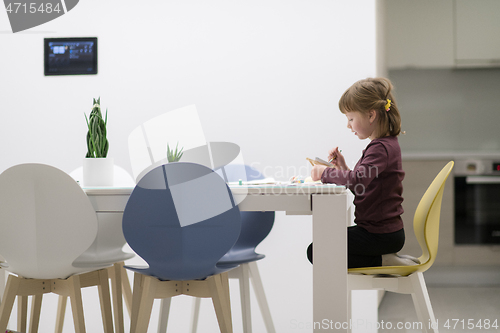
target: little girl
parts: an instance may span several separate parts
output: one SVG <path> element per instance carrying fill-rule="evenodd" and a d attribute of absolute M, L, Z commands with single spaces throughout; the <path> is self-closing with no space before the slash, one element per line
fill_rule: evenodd
<path fill-rule="evenodd" d="M 354 193 L 355 217 L 355 226 L 348 227 L 348 268 L 381 266 L 382 265 L 409 265 L 415 263 L 410 259 L 395 255 L 404 245 L 405 237 L 401 215 L 403 211 L 402 182 L 404 175 L 402 168 L 401 152 L 397 137 L 401 131 L 401 118 L 392 93 L 392 84 L 387 78 L 369 78 L 355 83 L 345 91 L 339 102 L 340 111 L 347 116 L 347 126 L 358 138 L 371 140 L 353 170 L 349 169 L 337 146 L 329 152 L 329 158 L 336 167 L 331 168 L 320 165 L 313 166 L 311 176 L 314 181 L 320 180 L 324 183 L 333 183 L 346 186 Z M 312 263 L 312 243 L 307 252 L 309 259 Z"/>

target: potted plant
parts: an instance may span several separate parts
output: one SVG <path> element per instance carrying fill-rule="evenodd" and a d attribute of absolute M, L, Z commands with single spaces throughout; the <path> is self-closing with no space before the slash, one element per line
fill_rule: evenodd
<path fill-rule="evenodd" d="M 97 100 L 93 98 L 93 106 L 89 117 L 85 114 L 86 121 L 88 130 L 86 138 L 87 144 L 87 153 L 83 165 L 83 180 L 84 186 L 113 186 L 113 175 L 114 163 L 113 158 L 107 157 L 109 147 L 109 143 L 107 139 L 107 132 L 106 128 L 107 124 L 107 109 L 104 120 L 101 113 L 100 97 Z"/>
<path fill-rule="evenodd" d="M 177 143 L 175 151 L 173 149 L 171 150 L 168 143 L 167 144 L 167 159 L 169 163 L 172 162 L 178 162 L 182 156 L 183 154 L 183 149 L 182 147 L 179 152 L 178 148 L 178 143 Z"/>

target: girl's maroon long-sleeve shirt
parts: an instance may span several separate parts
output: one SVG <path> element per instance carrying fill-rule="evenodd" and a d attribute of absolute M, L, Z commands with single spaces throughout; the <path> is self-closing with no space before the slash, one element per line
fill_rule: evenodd
<path fill-rule="evenodd" d="M 401 216 L 403 212 L 402 204 L 403 200 L 402 194 L 403 190 L 402 183 L 405 174 L 402 168 L 401 150 L 396 136 L 388 136 L 373 140 L 367 146 L 353 170 L 341 170 L 330 168 L 326 168 L 322 175 L 321 182 L 343 185 L 350 189 L 355 196 L 354 203 L 355 207 L 355 223 L 372 233 L 389 233 L 397 231 L 403 228 Z"/>

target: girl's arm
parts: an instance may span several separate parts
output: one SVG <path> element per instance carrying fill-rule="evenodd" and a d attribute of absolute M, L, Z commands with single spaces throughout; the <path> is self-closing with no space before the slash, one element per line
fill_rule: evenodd
<path fill-rule="evenodd" d="M 328 160 L 332 162 L 331 163 L 335 165 L 335 169 L 344 170 L 350 170 L 347 165 L 345 161 L 344 157 L 340 152 L 337 146 L 333 149 L 329 151 Z M 311 173 L 311 177 L 313 181 L 321 180 L 322 175 L 324 171 L 327 167 L 322 165 L 314 165 L 312 170 Z"/>
<path fill-rule="evenodd" d="M 311 177 L 313 181 L 321 180 L 322 175 L 327 166 L 317 164 L 313 166 L 311 173 Z"/>
<path fill-rule="evenodd" d="M 352 171 L 348 170 L 342 170 L 330 168 L 324 169 L 320 178 L 323 183 L 334 183 L 340 185 L 345 185 L 351 189 L 359 184 L 366 187 L 370 184 L 373 179 L 378 177 L 384 171 L 387 166 L 388 153 L 384 146 L 379 143 L 369 146 L 356 166 Z"/>

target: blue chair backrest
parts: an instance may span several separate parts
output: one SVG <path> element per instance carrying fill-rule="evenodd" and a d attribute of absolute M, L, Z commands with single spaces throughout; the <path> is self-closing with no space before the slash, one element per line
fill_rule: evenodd
<path fill-rule="evenodd" d="M 149 268 L 142 273 L 154 276 L 162 280 L 182 280 L 201 279 L 217 273 L 216 263 L 234 244 L 240 235 L 241 221 L 239 209 L 234 204 L 231 192 L 223 179 L 209 168 L 193 163 L 176 162 L 159 166 L 149 172 L 139 181 L 128 200 L 123 217 L 123 230 L 125 238 L 132 249 L 148 263 Z"/>
<path fill-rule="evenodd" d="M 240 212 L 242 220 L 242 227 L 240 235 L 236 243 L 233 247 L 223 259 L 224 261 L 238 260 L 238 255 L 242 250 L 255 249 L 267 236 L 270 232 L 273 226 L 275 217 L 275 212 Z M 228 181 L 233 182 L 241 179 L 249 181 L 254 180 L 264 179 L 264 175 L 256 169 L 248 165 L 243 165 L 231 164 L 224 167 L 224 171 Z"/>

